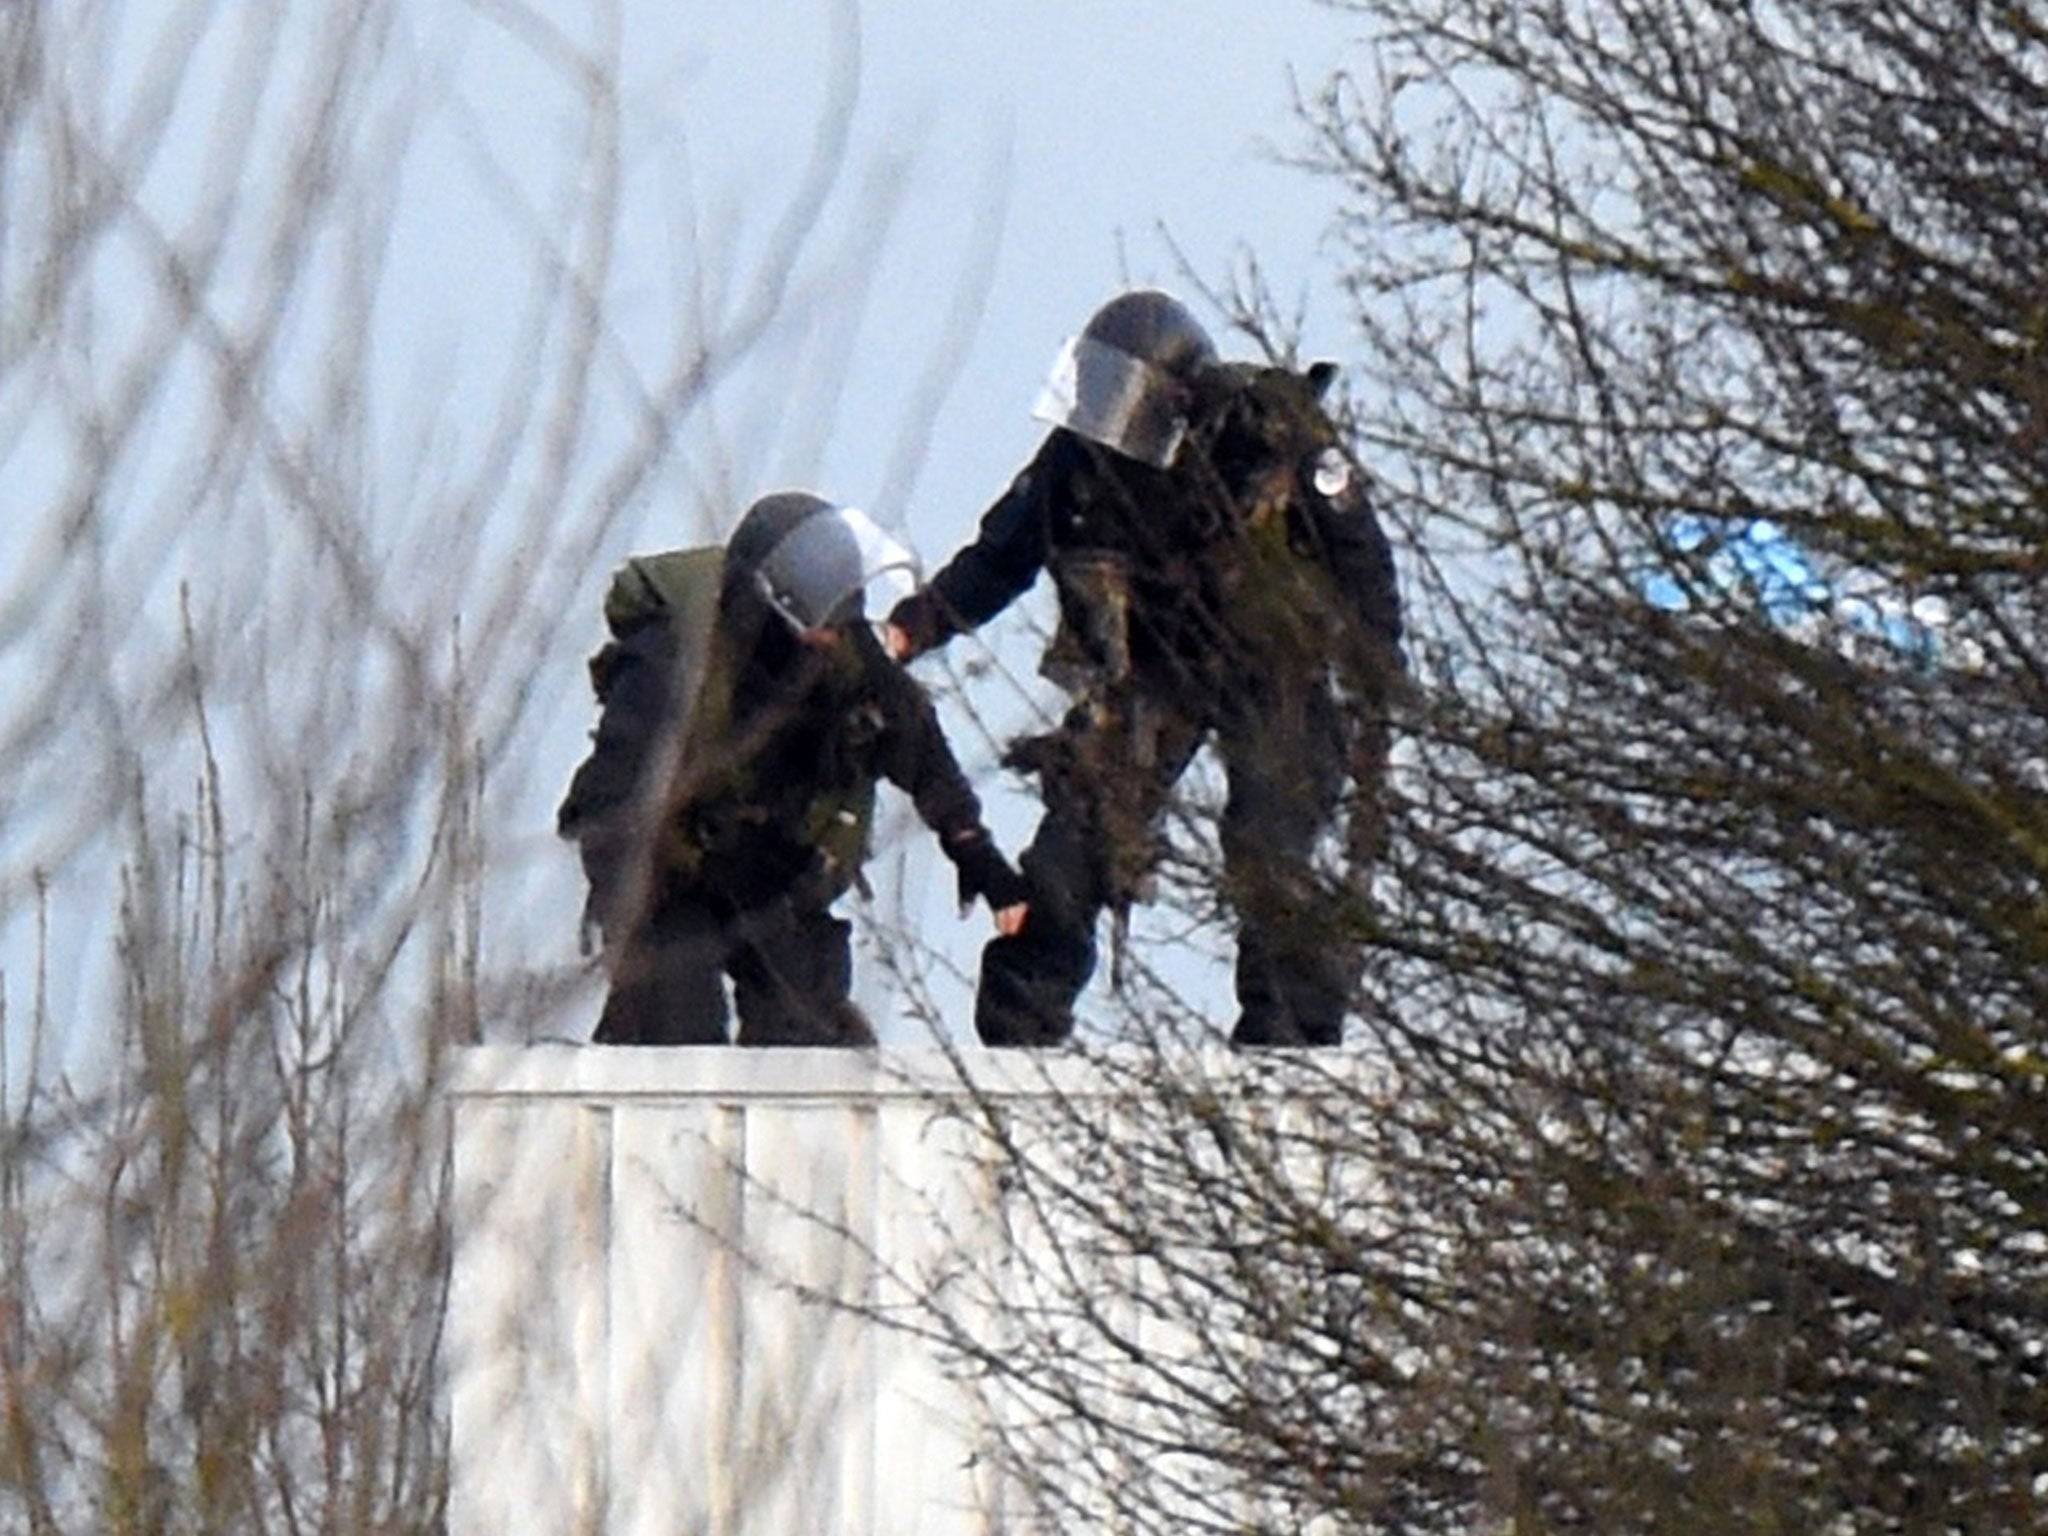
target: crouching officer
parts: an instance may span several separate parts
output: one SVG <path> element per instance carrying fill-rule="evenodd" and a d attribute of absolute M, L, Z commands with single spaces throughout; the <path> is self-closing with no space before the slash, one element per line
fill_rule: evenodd
<path fill-rule="evenodd" d="M 1022 864 L 1032 894 L 1027 921 L 985 948 L 977 1002 L 977 1031 L 989 1045 L 1055 1044 L 1072 1032 L 1072 1006 L 1096 965 L 1096 919 L 1147 895 L 1166 799 L 1202 742 L 1213 737 L 1230 784 L 1221 827 L 1225 893 L 1238 921 L 1236 1044 L 1334 1044 L 1340 1039 L 1358 954 L 1317 903 L 1310 857 L 1353 783 L 1348 836 L 1355 865 L 1369 863 L 1380 847 L 1389 703 L 1402 675 L 1400 607 L 1389 547 L 1322 399 L 1336 371 L 1222 363 L 1202 326 L 1169 295 L 1141 289 L 1107 303 L 1062 353 L 1037 413 L 1054 426 L 1037 455 L 982 519 L 977 538 L 889 616 L 887 646 L 905 660 L 989 620 L 1049 568 L 1058 594 L 1060 625 L 1041 668 L 1075 700 L 1059 729 L 1015 745 L 1008 760 L 1038 774 L 1046 812 Z"/>
<path fill-rule="evenodd" d="M 910 557 L 860 513 L 804 493 L 780 493 L 756 501 L 723 547 L 633 559 L 616 576 L 606 607 L 613 638 L 590 663 L 601 711 L 591 754 L 576 772 L 557 818 L 560 834 L 577 842 L 590 889 L 587 916 L 602 936 L 611 987 L 594 1039 L 623 1044 L 712 1044 L 728 1039 L 723 977 L 731 976 L 740 1045 L 868 1045 L 873 1029 L 851 1000 L 850 924 L 831 915 L 831 904 L 861 877 L 878 778 L 904 788 L 956 867 L 963 904 L 981 896 L 1012 932 L 1024 922 L 1024 884 L 985 831 L 977 798 L 962 774 L 922 688 L 885 655 L 864 614 L 867 584 L 893 580 L 908 591 Z"/>

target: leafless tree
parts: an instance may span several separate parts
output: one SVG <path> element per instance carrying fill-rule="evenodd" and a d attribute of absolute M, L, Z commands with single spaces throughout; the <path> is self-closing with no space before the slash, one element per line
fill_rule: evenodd
<path fill-rule="evenodd" d="M 39 1532 L 432 1530 L 445 1503 L 445 1430 L 437 1403 L 447 1215 L 437 1085 L 449 1048 L 481 1035 L 560 1033 L 562 1002 L 586 979 L 572 957 L 532 962 L 519 914 L 550 836 L 546 817 L 589 714 L 579 662 L 595 642 L 605 554 L 658 505 L 668 540 L 713 534 L 719 462 L 699 466 L 700 499 L 676 495 L 690 429 L 738 361 L 770 343 L 803 357 L 810 308 L 857 297 L 888 208 L 862 194 L 821 257 L 813 235 L 837 190 L 857 59 L 844 37 L 809 165 L 746 271 L 726 271 L 718 230 L 687 230 L 650 300 L 621 253 L 620 227 L 653 181 L 673 214 L 674 180 L 639 175 L 648 146 L 616 6 L 584 8 L 571 32 L 521 4 L 240 6 L 188 0 L 136 7 L 30 0 L 0 7 L 0 668 L 0 1040 L 5 1050 L 0 1155 L 0 1524 Z M 545 153 L 507 140 L 544 119 Z"/>
<path fill-rule="evenodd" d="M 1171 937 L 1117 994 L 1099 1091 L 987 1116 L 1021 1239 L 980 1288 L 1003 1309 L 936 1302 L 933 1319 L 1005 1409 L 1004 1460 L 1052 1518 L 1129 1531 L 2014 1531 L 2042 1525 L 2048 1462 L 2041 1300 L 2048 1277 L 2048 1113 L 2042 1094 L 2047 698 L 2039 556 L 2047 536 L 2048 17 L 2031 5 L 1363 0 L 1377 43 L 1304 104 L 1309 163 L 1338 190 L 1361 331 L 1351 401 L 1385 514 L 1399 522 L 1417 699 L 1397 755 L 1393 841 L 1367 889 L 1333 878 L 1319 913 L 1367 958 L 1353 1053 L 1228 1059 L 1196 1048 L 1219 1030 L 1171 986 Z M 1191 802 L 1182 891 L 1191 920 L 1214 903 L 1200 805 Z"/>

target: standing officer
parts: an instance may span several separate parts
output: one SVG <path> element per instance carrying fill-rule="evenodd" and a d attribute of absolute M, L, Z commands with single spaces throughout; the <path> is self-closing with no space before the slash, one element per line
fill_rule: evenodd
<path fill-rule="evenodd" d="M 1016 744 L 1008 760 L 1038 773 L 1046 812 L 1022 864 L 1031 895 L 1026 921 L 985 948 L 977 1001 L 977 1032 L 990 1045 L 1051 1045 L 1071 1034 L 1073 1004 L 1095 967 L 1097 917 L 1146 895 L 1166 799 L 1202 741 L 1213 736 L 1230 783 L 1221 829 L 1226 894 L 1238 920 L 1236 1045 L 1338 1043 L 1357 959 L 1317 904 L 1310 856 L 1353 781 L 1349 844 L 1356 864 L 1379 851 L 1390 698 L 1402 674 L 1400 608 L 1389 547 L 1322 399 L 1336 371 L 1222 363 L 1201 325 L 1170 295 L 1142 289 L 1112 299 L 1062 353 L 1037 414 L 1054 426 L 1035 457 L 982 519 L 977 538 L 891 613 L 885 640 L 905 660 L 985 622 L 1050 570 L 1061 619 L 1041 669 L 1075 699 L 1057 730 Z"/>

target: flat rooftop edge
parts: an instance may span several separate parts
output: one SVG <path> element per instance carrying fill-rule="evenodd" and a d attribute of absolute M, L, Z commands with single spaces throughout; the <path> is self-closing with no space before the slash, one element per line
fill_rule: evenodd
<path fill-rule="evenodd" d="M 730 1098 L 794 1099 L 1020 1097 L 1130 1094 L 1148 1074 L 1168 1070 L 1182 1086 L 1209 1078 L 1241 1085 L 1248 1078 L 1271 1074 L 1276 1087 L 1366 1090 L 1386 1085 L 1385 1063 L 1365 1054 L 1339 1050 L 1235 1052 L 1222 1046 L 1165 1055 L 1140 1047 L 1028 1050 L 928 1046 L 878 1049 L 710 1046 L 604 1046 L 560 1042 L 527 1045 L 497 1044 L 462 1047 L 452 1060 L 445 1090 L 453 1100 L 548 1097 L 591 1100 Z"/>

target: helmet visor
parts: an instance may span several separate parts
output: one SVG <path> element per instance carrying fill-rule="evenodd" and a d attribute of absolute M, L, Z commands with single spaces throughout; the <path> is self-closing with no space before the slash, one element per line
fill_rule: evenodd
<path fill-rule="evenodd" d="M 1119 349 L 1084 336 L 1071 339 L 1062 349 L 1032 414 L 1038 419 L 1069 430 L 1129 458 L 1163 468 L 1171 465 L 1187 432 L 1186 393 L 1168 372 Z"/>
<path fill-rule="evenodd" d="M 833 507 L 819 511 L 793 528 L 762 561 L 757 574 L 763 591 L 774 608 L 796 629 L 811 629 L 856 622 L 867 613 L 867 594 L 872 589 L 881 613 L 916 589 L 916 562 L 911 553 L 858 509 Z"/>

